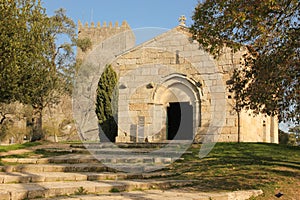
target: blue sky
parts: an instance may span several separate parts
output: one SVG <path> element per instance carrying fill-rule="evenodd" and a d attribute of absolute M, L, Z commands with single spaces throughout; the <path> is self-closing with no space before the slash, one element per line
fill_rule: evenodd
<path fill-rule="evenodd" d="M 102 23 L 112 21 L 114 25 L 115 20 L 120 23 L 125 19 L 133 29 L 147 27 L 157 27 L 170 29 L 178 25 L 178 19 L 181 15 L 185 15 L 187 19 L 187 25 L 191 25 L 192 22 L 191 17 L 193 14 L 194 9 L 197 4 L 198 0 L 44 0 L 43 6 L 46 8 L 49 15 L 53 15 L 53 12 L 59 8 L 65 8 L 68 16 L 72 18 L 77 23 L 79 19 L 84 23 L 94 21 L 95 23 L 99 21 Z"/>

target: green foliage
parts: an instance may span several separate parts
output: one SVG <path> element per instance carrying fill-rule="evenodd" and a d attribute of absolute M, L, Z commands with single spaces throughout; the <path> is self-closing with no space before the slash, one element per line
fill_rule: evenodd
<path fill-rule="evenodd" d="M 84 38 L 82 39 L 78 39 L 77 42 L 77 46 L 84 52 L 85 52 L 92 47 L 92 43 L 90 39 L 88 38 Z"/>
<path fill-rule="evenodd" d="M 294 135 L 295 141 L 296 143 L 300 144 L 300 126 L 298 125 L 299 126 L 295 126 L 289 129 L 289 133 Z"/>
<path fill-rule="evenodd" d="M 289 139 L 287 144 L 291 146 L 297 146 L 297 139 L 295 134 L 294 133 L 290 133 L 289 135 Z"/>
<path fill-rule="evenodd" d="M 0 44 L 0 102 L 7 103 L 18 101 L 24 104 L 27 104 L 33 107 L 33 140 L 41 139 L 42 127 L 42 109 L 49 104 L 56 104 L 59 100 L 59 96 L 63 93 L 71 91 L 72 78 L 74 73 L 74 55 L 71 47 L 75 45 L 75 23 L 65 15 L 65 11 L 61 9 L 55 12 L 55 15 L 51 17 L 47 16 L 45 10 L 42 6 L 41 0 L 1 0 L 0 9 L 0 35 L 1 39 Z M 57 40 L 61 34 L 69 38 L 70 42 L 57 45 Z"/>
<path fill-rule="evenodd" d="M 300 140 L 299 139 L 299 135 L 298 137 L 297 133 L 290 132 L 288 133 L 285 132 L 280 130 L 279 133 L 279 143 L 282 144 L 291 146 L 295 146 L 299 145 Z"/>
<path fill-rule="evenodd" d="M 75 193 L 75 195 L 86 195 L 88 192 L 85 188 L 81 186 L 82 187 L 79 187 Z"/>
<path fill-rule="evenodd" d="M 280 144 L 284 144 L 287 145 L 289 140 L 289 134 L 281 130 L 279 130 L 279 142 Z"/>
<path fill-rule="evenodd" d="M 21 10 L 17 8 L 19 1 L 9 0 L 1 0 L 0 9 L 0 38 L 1 36 L 0 45 L 0 95 L 0 102 L 8 103 L 15 99 L 16 94 L 18 94 L 18 78 L 20 78 L 20 72 L 22 65 L 22 61 L 27 62 L 29 55 L 27 55 L 26 50 L 28 45 L 26 43 L 26 34 L 27 36 L 25 13 L 21 13 Z M 25 10 L 29 9 L 28 7 L 24 7 Z M 20 20 L 16 20 L 17 17 Z M 18 30 L 18 32 L 15 31 Z"/>
<path fill-rule="evenodd" d="M 115 193 L 119 193 L 121 191 L 117 188 L 113 188 L 108 192 Z"/>
<path fill-rule="evenodd" d="M 117 134 L 117 124 L 116 120 L 117 110 L 117 105 L 118 91 L 116 87 L 117 83 L 117 75 L 110 65 L 108 66 L 107 66 L 102 75 L 98 83 L 97 94 L 96 109 L 96 113 L 102 130 L 110 141 L 115 141 L 115 138 Z"/>
<path fill-rule="evenodd" d="M 299 82 L 300 72 L 300 24 L 300 2 L 297 0 L 276 0 L 258 1 L 252 0 L 248 1 L 238 0 L 232 1 L 220 0 L 214 1 L 209 0 L 199 3 L 195 10 L 193 17 L 194 23 L 190 29 L 195 39 L 197 39 L 204 49 L 217 57 L 221 54 L 224 47 L 228 47 L 235 51 L 240 50 L 241 46 L 246 46 L 247 52 L 244 56 L 241 65 L 243 67 L 236 71 L 241 74 L 243 84 L 236 88 L 243 93 L 242 99 L 248 108 L 271 115 L 279 115 L 280 120 L 284 121 L 288 120 L 298 122 L 300 121 L 300 86 Z"/>
<path fill-rule="evenodd" d="M 300 126 L 298 125 L 299 126 L 295 126 L 289 129 L 289 132 L 292 133 L 293 133 L 300 136 Z"/>

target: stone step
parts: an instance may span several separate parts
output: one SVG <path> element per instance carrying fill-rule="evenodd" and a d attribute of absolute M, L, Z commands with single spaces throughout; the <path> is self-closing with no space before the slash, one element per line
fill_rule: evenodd
<path fill-rule="evenodd" d="M 25 199 L 42 198 L 46 198 L 67 195 L 78 194 L 76 195 L 85 194 L 97 194 L 102 193 L 117 192 L 137 190 L 160 189 L 166 189 L 172 187 L 177 187 L 186 185 L 190 185 L 194 183 L 194 181 L 178 180 L 173 180 L 157 181 L 153 180 L 149 181 L 141 180 L 137 180 L 129 181 L 125 180 L 123 181 L 89 181 L 67 182 L 51 182 L 20 184 L 0 184 L 0 199 L 21 200 Z"/>
<path fill-rule="evenodd" d="M 127 155 L 129 156 L 121 155 L 116 155 L 103 154 L 99 155 L 95 155 L 95 156 L 100 162 L 105 163 L 134 163 L 139 164 L 139 163 L 166 164 L 170 164 L 173 162 L 177 160 L 183 160 L 183 158 L 173 157 L 168 157 L 154 156 L 136 155 Z"/>
<path fill-rule="evenodd" d="M 35 151 L 43 150 L 41 151 L 52 153 L 66 153 L 64 154 L 73 153 L 77 153 L 84 154 L 89 153 L 87 149 L 83 148 L 73 148 L 69 147 L 71 148 L 46 148 L 38 149 Z"/>
<path fill-rule="evenodd" d="M 90 181 L 111 180 L 115 180 L 138 179 L 162 178 L 168 177 L 176 175 L 172 173 L 146 173 L 142 174 L 124 173 L 105 173 L 84 172 L 76 173 L 54 172 L 56 173 L 50 172 L 28 173 L 27 172 L 23 173 L 19 172 L 12 172 L 8 173 L 0 172 L 0 184 L 17 183 L 26 183 L 47 182 L 70 181 Z"/>
<path fill-rule="evenodd" d="M 40 164 L 59 163 L 66 163 L 70 164 L 81 163 L 99 163 L 100 161 L 93 157 L 94 156 L 83 154 L 85 155 L 79 154 L 65 154 L 67 155 L 51 157 L 47 158 L 1 158 L 2 162 L 12 163 L 25 164 Z"/>
<path fill-rule="evenodd" d="M 165 149 L 157 150 L 151 151 L 153 150 L 141 149 L 129 149 L 125 150 L 115 149 L 109 149 L 105 148 L 107 149 L 89 149 L 87 150 L 93 154 L 100 154 L 107 155 L 105 154 L 114 155 L 128 155 L 130 152 L 130 155 L 143 155 L 148 156 L 146 155 L 165 157 L 179 157 L 184 154 L 192 154 L 192 152 L 190 151 L 169 150 Z"/>
<path fill-rule="evenodd" d="M 84 181 L 88 180 L 88 175 L 83 173 L 74 173 L 54 172 L 56 173 L 50 172 L 29 173 L 27 172 L 15 172 L 5 173 L 1 172 L 0 175 L 0 183 L 4 184 L 15 183 L 27 183 L 46 182 L 67 181 Z"/>
<path fill-rule="evenodd" d="M 159 164 L 147 163 L 104 163 L 106 164 L 98 163 L 85 163 L 67 164 L 64 163 L 60 164 L 26 164 L 18 165 L 0 166 L 0 171 L 5 172 L 19 172 L 28 173 L 51 172 L 120 172 L 139 173 L 150 172 L 168 168 L 168 164 L 163 163 Z"/>
<path fill-rule="evenodd" d="M 138 179 L 142 179 L 146 180 L 147 179 L 160 178 L 164 178 L 171 177 L 176 175 L 175 173 L 161 172 L 153 172 L 151 173 L 89 173 L 88 176 L 88 180 L 91 181 L 110 180 L 119 180 Z"/>
<path fill-rule="evenodd" d="M 262 190 L 246 190 L 230 192 L 198 192 L 194 191 L 190 192 L 181 190 L 171 189 L 173 190 L 155 190 L 135 191 L 125 192 L 106 194 L 99 194 L 95 195 L 91 194 L 85 195 L 72 195 L 67 197 L 63 197 L 51 198 L 51 200 L 102 200 L 100 199 L 107 200 L 131 200 L 135 199 L 142 200 L 155 200 L 159 199 L 170 200 L 211 200 L 209 199 L 218 200 L 246 200 L 263 194 Z M 42 199 L 35 199 L 38 200 L 47 200 L 44 198 Z"/>
<path fill-rule="evenodd" d="M 157 156 L 166 157 L 179 157 L 183 154 L 192 154 L 192 152 L 190 151 L 186 151 L 185 149 L 169 148 L 160 149 L 144 148 L 125 148 L 127 149 L 121 148 L 108 148 L 106 147 L 104 148 L 100 146 L 99 147 L 95 146 L 91 147 L 75 148 L 66 149 L 52 148 L 46 148 L 42 150 L 47 152 L 54 153 L 64 153 L 69 154 L 67 153 L 84 154 L 90 154 L 90 153 L 95 154 L 99 154 L 120 155 L 128 155 L 129 152 L 132 155 L 149 155 L 149 154 Z"/>
<path fill-rule="evenodd" d="M 162 148 L 168 145 L 168 142 L 163 142 L 165 143 L 117 143 L 119 144 L 111 143 L 91 143 L 75 144 L 71 144 L 70 147 L 75 148 L 149 148 L 153 149 L 158 148 Z M 175 144 L 175 143 L 173 144 L 169 144 L 170 146 L 179 147 L 183 146 L 185 144 L 179 144 L 181 143 Z"/>
<path fill-rule="evenodd" d="M 153 151 L 161 149 L 169 150 L 167 149 L 174 150 L 180 150 L 188 148 L 191 144 L 191 141 L 181 141 L 169 143 L 171 142 L 167 141 L 166 142 L 158 143 L 116 143 L 118 144 L 112 143 L 92 143 L 74 144 L 70 144 L 70 148 L 79 149 L 121 149 L 119 148 L 126 150 L 128 149 L 133 150 L 142 149 L 150 151 Z"/>
<path fill-rule="evenodd" d="M 2 162 L 12 163 L 25 164 L 37 164 L 60 163 L 66 163 L 70 164 L 83 163 L 97 163 L 101 162 L 108 163 L 151 163 L 155 164 L 156 163 L 160 164 L 161 163 L 168 164 L 173 162 L 178 159 L 183 160 L 183 158 L 171 157 L 150 156 L 139 154 L 141 155 L 131 155 L 125 156 L 121 154 L 121 155 L 100 154 L 94 156 L 89 154 L 69 154 L 65 155 L 46 158 L 1 158 Z"/>
<path fill-rule="evenodd" d="M 48 172 L 102 172 L 113 171 L 109 169 L 108 168 L 108 167 L 100 163 L 81 163 L 77 164 L 30 164 L 16 165 L 4 166 L 0 166 L 0 171 L 5 172 L 19 172 L 27 173 Z"/>

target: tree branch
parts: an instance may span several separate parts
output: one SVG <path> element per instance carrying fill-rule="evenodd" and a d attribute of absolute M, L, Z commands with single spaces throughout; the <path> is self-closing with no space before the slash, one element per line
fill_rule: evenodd
<path fill-rule="evenodd" d="M 4 121 L 7 117 L 5 116 L 9 113 L 4 113 L 4 114 L 1 112 L 0 111 L 1 117 L 2 117 L 0 121 L 0 125 L 2 125 Z"/>

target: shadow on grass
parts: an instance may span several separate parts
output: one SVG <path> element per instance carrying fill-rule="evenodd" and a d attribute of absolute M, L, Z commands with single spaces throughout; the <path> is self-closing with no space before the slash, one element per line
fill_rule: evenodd
<path fill-rule="evenodd" d="M 202 190 L 229 190 L 252 189 L 258 189 L 275 185 L 280 181 L 289 178 L 295 178 L 300 176 L 300 166 L 299 162 L 300 158 L 300 147 L 291 147 L 274 144 L 254 143 L 218 143 L 208 156 L 202 159 L 197 158 L 200 146 L 195 149 L 191 149 L 194 155 L 185 155 L 185 160 L 182 162 L 177 162 L 173 164 L 173 169 L 178 173 L 180 178 L 191 179 L 195 179 L 199 181 L 198 187 Z M 291 169 L 289 170 L 278 170 L 281 169 Z"/>
<path fill-rule="evenodd" d="M 41 158 L 45 158 L 55 156 L 57 156 L 69 154 L 71 153 L 68 151 L 49 151 L 46 149 L 37 149 L 33 152 L 36 154 L 40 156 Z"/>

